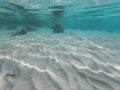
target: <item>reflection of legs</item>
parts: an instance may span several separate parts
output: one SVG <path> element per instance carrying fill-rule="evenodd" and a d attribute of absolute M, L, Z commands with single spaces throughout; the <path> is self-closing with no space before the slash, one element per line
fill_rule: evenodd
<path fill-rule="evenodd" d="M 64 7 L 62 6 L 54 6 L 53 9 L 59 9 L 57 10 L 52 11 L 52 15 L 53 14 L 55 18 L 60 18 L 64 16 Z"/>
<path fill-rule="evenodd" d="M 52 11 L 53 17 L 54 15 L 55 23 L 53 27 L 53 33 L 64 33 L 64 30 L 62 25 L 60 24 L 59 24 L 61 19 L 64 15 L 64 7 L 62 6 L 55 6 L 52 8 L 57 9 L 59 10 L 56 10 Z"/>

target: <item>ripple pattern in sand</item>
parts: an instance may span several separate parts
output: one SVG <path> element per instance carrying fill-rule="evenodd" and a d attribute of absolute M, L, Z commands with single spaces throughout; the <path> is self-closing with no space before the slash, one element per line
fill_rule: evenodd
<path fill-rule="evenodd" d="M 94 38 L 88 38 L 83 36 L 77 35 L 72 35 L 66 34 L 68 35 L 55 35 L 37 36 L 29 38 L 27 37 L 22 37 L 5 39 L 1 39 L 0 48 L 0 65 L 1 69 L 0 76 L 0 90 L 120 90 L 120 43 L 116 41 L 115 43 L 115 39 L 116 38 L 109 38 L 109 40 L 104 37 L 100 39 L 97 39 L 100 37 Z M 114 47 L 118 47 L 117 51 Z M 116 37 L 118 41 L 118 37 L 116 36 Z M 110 43 L 113 41 L 114 43 Z M 107 45 L 108 47 L 105 46 Z"/>

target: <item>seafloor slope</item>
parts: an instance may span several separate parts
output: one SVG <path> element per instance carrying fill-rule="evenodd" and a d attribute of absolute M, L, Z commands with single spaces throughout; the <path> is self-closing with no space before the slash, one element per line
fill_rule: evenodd
<path fill-rule="evenodd" d="M 120 38 L 120 34 L 116 33 L 112 33 L 92 31 L 69 31 L 62 34 L 54 34 L 46 30 L 46 33 L 43 29 L 43 33 L 42 31 L 30 32 L 27 35 L 15 37 L 8 36 L 13 32 L 5 33 L 5 35 L 2 31 L 0 34 L 0 90 L 120 90 Z"/>

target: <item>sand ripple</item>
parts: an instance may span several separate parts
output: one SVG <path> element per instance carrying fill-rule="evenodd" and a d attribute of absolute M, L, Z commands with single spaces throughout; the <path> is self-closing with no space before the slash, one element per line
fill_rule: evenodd
<path fill-rule="evenodd" d="M 118 42 L 118 39 L 120 39 L 120 36 L 118 35 L 113 36 L 109 35 L 98 36 L 97 34 L 93 35 L 75 34 L 71 35 L 68 33 L 66 34 L 54 35 L 52 34 L 31 36 L 27 36 L 11 38 L 4 38 L 0 39 L 1 43 L 0 44 L 0 90 L 120 90 L 120 42 Z"/>

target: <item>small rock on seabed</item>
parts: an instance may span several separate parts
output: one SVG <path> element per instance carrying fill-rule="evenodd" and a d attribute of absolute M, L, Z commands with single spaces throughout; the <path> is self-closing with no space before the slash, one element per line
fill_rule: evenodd
<path fill-rule="evenodd" d="M 64 33 L 64 27 L 63 29 L 62 25 L 58 24 L 55 24 L 53 28 L 53 33 Z"/>

